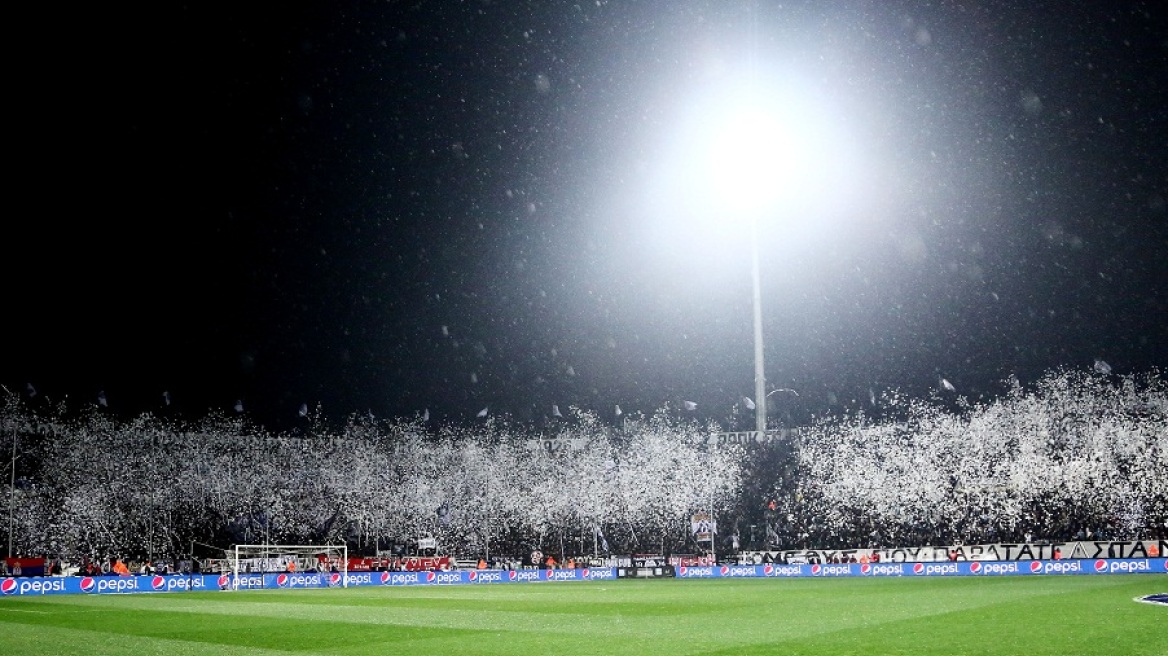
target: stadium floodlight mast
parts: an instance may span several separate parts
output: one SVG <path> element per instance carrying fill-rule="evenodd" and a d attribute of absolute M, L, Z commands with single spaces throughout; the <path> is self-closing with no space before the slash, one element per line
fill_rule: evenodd
<path fill-rule="evenodd" d="M 671 106 L 672 120 L 663 123 L 660 138 L 661 164 L 650 174 L 645 215 L 658 218 L 649 225 L 669 227 L 652 234 L 673 250 L 697 241 L 704 250 L 711 241 L 733 249 L 744 236 L 750 238 L 755 379 L 754 404 L 757 431 L 766 431 L 768 402 L 766 394 L 761 277 L 762 261 L 774 227 L 781 229 L 784 238 L 795 244 L 820 231 L 819 219 L 834 219 L 850 200 L 861 179 L 856 141 L 848 135 L 846 116 L 839 112 L 821 77 L 809 75 L 798 66 L 768 63 L 755 52 L 739 70 L 721 70 L 674 94 L 682 99 Z M 712 267 L 741 266 L 741 261 L 709 258 L 702 264 Z"/>
<path fill-rule="evenodd" d="M 774 211 L 787 185 L 792 182 L 798 148 L 780 113 L 771 109 L 757 93 L 747 92 L 737 103 L 724 109 L 724 115 L 717 119 L 709 141 L 709 163 L 710 185 L 723 212 L 748 222 L 750 227 L 753 323 L 756 430 L 763 437 L 767 428 L 767 402 L 762 321 L 759 240 L 759 223 Z"/>

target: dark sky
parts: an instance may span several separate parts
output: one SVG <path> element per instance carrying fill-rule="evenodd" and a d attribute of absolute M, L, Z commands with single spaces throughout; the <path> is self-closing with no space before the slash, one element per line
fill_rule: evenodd
<path fill-rule="evenodd" d="M 525 419 L 544 419 L 553 405 L 641 411 L 693 399 L 703 417 L 720 418 L 753 388 L 749 236 L 703 188 L 672 177 L 702 120 L 700 109 L 745 75 L 811 111 L 797 132 L 830 132 L 818 160 L 804 165 L 816 182 L 760 225 L 767 379 L 801 392 L 783 411 L 799 417 L 861 402 L 889 387 L 927 395 L 943 376 L 971 398 L 991 398 L 1011 373 L 1027 383 L 1054 367 L 1089 367 L 1100 357 L 1121 374 L 1168 366 L 1168 20 L 1162 3 L 755 2 L 719 1 L 175 3 L 129 8 L 107 5 L 20 16 L 9 88 L 9 195 L 2 263 L 5 302 L 0 381 L 15 392 L 32 383 L 43 398 L 91 404 L 103 390 L 113 412 L 166 411 L 196 417 L 242 400 L 255 420 L 278 429 L 293 425 L 301 402 L 339 420 L 354 412 L 467 421 L 484 406 Z"/>

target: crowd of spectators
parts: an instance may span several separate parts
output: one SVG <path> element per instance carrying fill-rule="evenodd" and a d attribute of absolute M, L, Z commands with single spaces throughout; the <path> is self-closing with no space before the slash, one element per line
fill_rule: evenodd
<path fill-rule="evenodd" d="M 352 553 L 376 553 L 384 543 L 408 544 L 430 534 L 452 556 L 528 561 L 535 550 L 563 559 L 586 554 L 694 553 L 703 548 L 689 532 L 691 514 L 711 511 L 718 518 L 719 553 L 743 549 L 829 549 L 1097 539 L 1163 539 L 1168 529 L 1168 448 L 1168 387 L 1156 374 L 1139 379 L 1064 372 L 985 405 L 953 408 L 929 401 L 883 396 L 879 421 L 862 412 L 830 417 L 799 429 L 784 444 L 717 445 L 709 440 L 710 429 L 664 410 L 650 417 L 628 417 L 618 431 L 575 408 L 562 423 L 558 450 L 505 423 L 435 429 L 415 422 L 382 422 L 356 417 L 340 430 L 318 425 L 301 435 L 272 435 L 240 418 L 209 417 L 191 426 L 149 416 L 122 422 L 97 409 L 71 418 L 9 398 L 0 413 L 8 448 L 17 448 L 17 485 L 2 488 L 12 502 L 15 551 L 68 559 L 92 574 L 112 571 L 106 554 L 123 554 L 131 572 L 144 566 L 176 572 L 193 545 L 346 543 Z"/>

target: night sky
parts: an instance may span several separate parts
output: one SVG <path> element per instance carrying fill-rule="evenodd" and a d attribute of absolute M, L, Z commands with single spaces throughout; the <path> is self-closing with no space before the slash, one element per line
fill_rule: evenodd
<path fill-rule="evenodd" d="M 105 393 L 111 411 L 128 417 L 147 410 L 196 418 L 242 401 L 250 418 L 271 428 L 294 428 L 302 402 L 337 421 L 353 413 L 470 423 L 482 407 L 539 424 L 558 406 L 581 406 L 611 418 L 616 403 L 627 412 L 696 401 L 698 418 L 725 419 L 740 397 L 753 395 L 750 231 L 692 170 L 692 138 L 715 119 L 702 114 L 744 78 L 787 99 L 798 132 L 821 138 L 817 158 L 799 164 L 796 189 L 759 224 L 768 382 L 800 393 L 771 403 L 784 422 L 861 405 L 890 387 L 925 397 L 945 378 L 970 399 L 993 399 L 1011 374 L 1028 384 L 1055 367 L 1087 368 L 1102 358 L 1120 375 L 1168 366 L 1168 11 L 1160 2 L 1113 3 L 720 1 L 176 3 L 165 2 L 50 9 L 16 18 L 9 90 L 9 196 L 2 251 L 4 302 L 0 381 L 10 390 L 80 407 Z"/>

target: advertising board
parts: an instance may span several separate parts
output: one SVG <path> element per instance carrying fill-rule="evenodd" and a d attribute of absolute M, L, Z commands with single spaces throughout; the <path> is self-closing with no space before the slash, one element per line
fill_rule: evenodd
<path fill-rule="evenodd" d="M 129 576 L 11 577 L 0 578 L 0 597 L 67 594 L 145 594 L 193 591 L 269 589 L 311 589 L 376 586 L 454 585 L 528 583 L 580 581 L 610 581 L 618 578 L 638 578 L 626 572 L 622 577 L 617 567 L 567 569 L 487 570 L 364 572 L 347 574 L 329 573 L 226 574 Z M 1168 574 L 1168 558 L 1148 558 L 947 562 L 926 563 L 705 565 L 675 567 L 675 576 L 682 579 L 887 577 L 1019 576 L 1133 574 Z"/>

